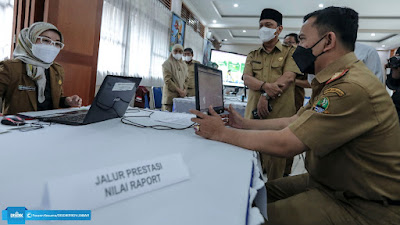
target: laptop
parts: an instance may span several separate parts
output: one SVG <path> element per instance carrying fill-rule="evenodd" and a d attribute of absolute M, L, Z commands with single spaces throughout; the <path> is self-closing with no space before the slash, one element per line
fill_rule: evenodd
<path fill-rule="evenodd" d="M 102 84 L 89 109 L 90 110 L 80 110 L 63 113 L 56 116 L 37 117 L 40 121 L 51 122 L 70 125 L 84 125 L 104 121 L 110 119 L 121 117 L 124 115 L 131 101 L 142 78 L 107 75 Z"/>
<path fill-rule="evenodd" d="M 196 108 L 198 111 L 210 113 L 208 111 L 209 106 L 212 105 L 214 110 L 219 114 L 224 112 L 224 103 L 222 71 L 209 67 L 199 64 L 195 64 L 195 86 L 196 98 L 195 100 L 196 104 Z"/>

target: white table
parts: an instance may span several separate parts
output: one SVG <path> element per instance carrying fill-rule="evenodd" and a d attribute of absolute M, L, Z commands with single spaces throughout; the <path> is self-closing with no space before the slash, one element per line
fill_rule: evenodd
<path fill-rule="evenodd" d="M 133 224 L 150 225 L 154 224 L 189 225 L 219 224 L 242 225 L 247 223 L 246 219 L 248 210 L 250 184 L 254 162 L 254 152 L 230 145 L 205 139 L 195 135 L 193 129 L 180 131 L 172 130 L 163 131 L 146 128 L 138 128 L 122 124 L 118 118 L 106 121 L 79 127 L 54 124 L 49 127 L 29 132 L 14 131 L 0 135 L 1 148 L 0 153 L 0 206 L 2 210 L 9 206 L 24 206 L 29 209 L 35 209 L 40 210 L 45 183 L 53 179 L 107 167 L 143 160 L 147 160 L 174 153 L 181 153 L 190 173 L 190 180 L 186 181 L 93 210 L 91 221 L 63 221 L 62 224 L 94 224 L 98 225 L 121 224 Z M 42 221 L 26 221 L 30 224 L 59 223 Z M 150 123 L 155 122 L 142 119 L 134 119 L 139 122 Z M 155 112 L 157 116 L 165 117 L 165 112 Z M 171 113 L 175 115 L 190 116 L 182 114 Z M 6 224 L 6 221 L 0 221 L 0 224 Z M 1 124 L 0 128 L 8 128 Z"/>
<path fill-rule="evenodd" d="M 176 112 L 184 113 L 188 113 L 190 109 L 196 109 L 195 102 L 195 97 L 186 97 L 184 98 L 174 98 L 173 101 L 173 111 Z M 225 97 L 224 99 L 224 103 L 225 107 L 227 107 L 231 104 L 233 108 L 237 111 L 243 116 L 244 116 L 245 110 L 247 103 L 248 102 L 243 102 L 238 98 L 240 97 Z"/>

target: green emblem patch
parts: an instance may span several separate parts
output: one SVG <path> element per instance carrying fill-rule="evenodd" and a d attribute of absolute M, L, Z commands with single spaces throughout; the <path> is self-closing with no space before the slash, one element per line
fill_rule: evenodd
<path fill-rule="evenodd" d="M 324 98 L 318 101 L 314 109 L 314 111 L 321 113 L 325 111 L 328 107 L 329 105 L 329 101 L 328 97 L 324 97 Z"/>

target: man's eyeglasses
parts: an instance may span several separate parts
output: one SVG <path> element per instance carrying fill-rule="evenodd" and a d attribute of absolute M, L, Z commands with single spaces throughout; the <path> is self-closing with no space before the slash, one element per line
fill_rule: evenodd
<path fill-rule="evenodd" d="M 49 38 L 41 36 L 38 36 L 38 40 L 40 40 L 40 43 L 43 44 L 49 45 L 53 45 L 58 48 L 63 49 L 65 45 L 63 45 L 65 44 L 59 41 L 54 41 Z"/>

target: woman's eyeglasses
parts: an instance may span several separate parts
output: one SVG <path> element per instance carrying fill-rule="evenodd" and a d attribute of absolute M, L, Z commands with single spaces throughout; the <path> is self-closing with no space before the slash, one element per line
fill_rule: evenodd
<path fill-rule="evenodd" d="M 64 43 L 63 43 L 59 41 L 54 41 L 49 38 L 41 36 L 38 36 L 38 40 L 40 40 L 40 43 L 43 44 L 49 45 L 53 45 L 58 48 L 63 49 L 64 45 L 65 47 Z"/>

